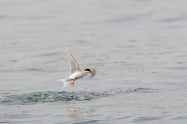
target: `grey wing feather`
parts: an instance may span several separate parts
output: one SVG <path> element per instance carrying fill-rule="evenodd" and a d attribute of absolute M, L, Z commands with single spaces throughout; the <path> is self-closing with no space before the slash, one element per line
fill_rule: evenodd
<path fill-rule="evenodd" d="M 79 67 L 79 65 L 75 59 L 72 55 L 69 49 L 67 49 L 69 58 L 70 60 L 70 72 L 71 74 L 77 71 L 81 71 Z"/>

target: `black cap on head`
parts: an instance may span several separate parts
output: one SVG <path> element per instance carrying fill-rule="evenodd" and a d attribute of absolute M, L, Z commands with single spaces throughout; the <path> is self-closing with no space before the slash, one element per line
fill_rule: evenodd
<path fill-rule="evenodd" d="M 91 70 L 87 68 L 88 69 L 84 69 L 84 71 L 89 71 L 90 73 Z"/>

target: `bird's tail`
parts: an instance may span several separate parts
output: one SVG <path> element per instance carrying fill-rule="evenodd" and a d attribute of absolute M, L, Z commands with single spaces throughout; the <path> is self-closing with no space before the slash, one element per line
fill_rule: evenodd
<path fill-rule="evenodd" d="M 55 81 L 58 81 L 63 82 L 64 86 L 63 85 L 63 89 L 69 85 L 69 83 L 67 79 L 60 79 Z"/>

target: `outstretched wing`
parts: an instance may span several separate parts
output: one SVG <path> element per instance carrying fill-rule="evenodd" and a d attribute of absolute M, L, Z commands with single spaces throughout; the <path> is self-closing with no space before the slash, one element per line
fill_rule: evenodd
<path fill-rule="evenodd" d="M 72 55 L 69 49 L 67 49 L 70 62 L 70 72 L 71 74 L 77 71 L 81 71 L 79 67 L 79 65 L 75 59 Z"/>

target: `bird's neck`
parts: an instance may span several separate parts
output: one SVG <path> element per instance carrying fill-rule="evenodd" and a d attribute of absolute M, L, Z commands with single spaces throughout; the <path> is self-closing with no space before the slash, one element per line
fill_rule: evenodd
<path fill-rule="evenodd" d="M 90 72 L 87 71 L 83 71 L 83 74 L 86 75 Z"/>

